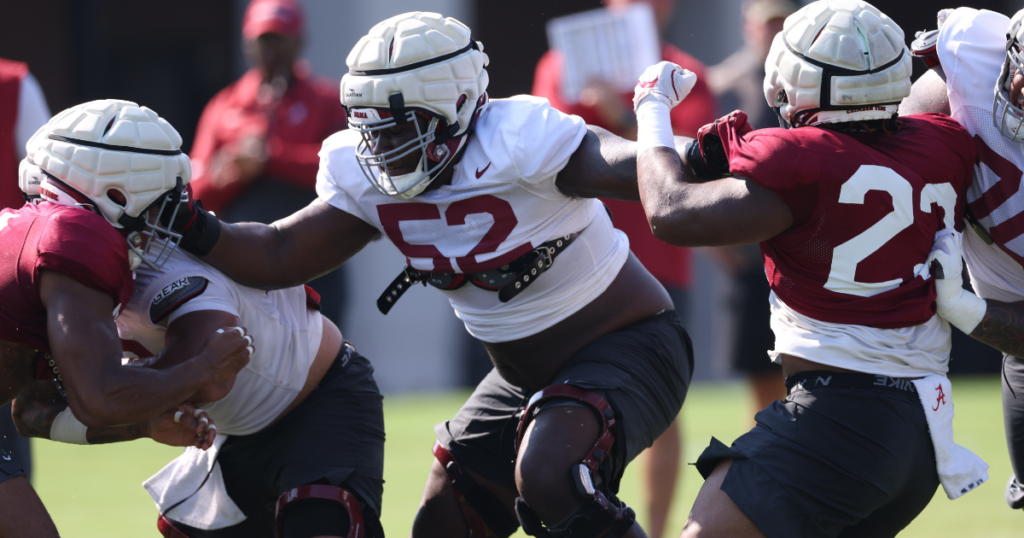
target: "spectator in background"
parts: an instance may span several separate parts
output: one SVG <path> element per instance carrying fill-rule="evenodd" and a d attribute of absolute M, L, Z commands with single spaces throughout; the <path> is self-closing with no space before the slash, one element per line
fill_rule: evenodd
<path fill-rule="evenodd" d="M 297 59 L 303 41 L 303 11 L 296 0 L 253 0 L 245 12 L 242 29 L 245 51 L 254 66 L 237 81 L 217 94 L 206 107 L 200 119 L 190 157 L 193 168 L 192 189 L 207 209 L 214 211 L 225 221 L 270 223 L 293 213 L 316 199 L 315 187 L 321 142 L 330 135 L 347 127 L 337 82 L 313 75 L 307 61 Z M 309 283 L 322 296 L 323 314 L 337 324 L 340 318 L 342 285 L 339 272 L 335 272 Z"/>
<path fill-rule="evenodd" d="M 48 122 L 51 116 L 40 85 L 30 73 L 26 64 L 0 58 L 0 209 L 21 207 L 25 200 L 18 183 L 18 164 L 26 155 L 26 144 L 37 129 Z M 18 434 L 12 421 L 10 405 L 0 407 L 0 448 L 10 454 L 22 467 L 27 477 L 31 476 L 32 461 L 29 440 Z"/>
<path fill-rule="evenodd" d="M 549 50 L 537 64 L 532 94 L 548 99 L 553 107 L 567 113 L 580 116 L 589 124 L 599 126 L 630 140 L 636 140 L 637 125 L 632 106 L 633 91 L 620 93 L 598 79 L 580 93 L 578 104 L 567 104 L 559 97 L 559 87 L 562 74 L 562 58 L 555 50 Z M 687 310 L 687 289 L 690 285 L 691 273 L 690 253 L 687 249 L 668 245 L 653 236 L 640 203 L 614 200 L 603 200 L 612 212 L 614 225 L 628 236 L 631 250 L 643 264 L 667 289 L 679 313 L 684 317 Z M 677 420 L 649 449 L 644 468 L 644 482 L 649 505 L 650 524 L 644 527 L 651 538 L 658 538 L 662 535 L 676 485 L 681 457 L 681 430 Z M 694 137 L 701 126 L 714 121 L 718 117 L 715 99 L 704 81 L 705 67 L 697 60 L 669 43 L 661 41 L 662 59 L 673 62 L 697 74 L 698 82 L 684 102 L 671 111 L 672 130 L 677 135 Z M 625 6 L 637 1 L 643 1 L 651 5 L 662 36 L 671 22 L 676 0 L 605 0 L 604 4 L 609 7 Z"/>
<path fill-rule="evenodd" d="M 766 352 L 774 348 L 774 335 L 770 326 L 770 312 L 767 301 L 770 290 L 765 274 L 760 249 L 756 244 L 733 247 L 714 247 L 707 250 L 733 278 L 733 308 L 736 321 L 736 343 L 733 353 L 733 367 L 748 377 L 754 391 L 754 405 L 750 417 L 775 400 L 785 398 L 786 390 L 780 366 L 771 362 Z M 749 0 L 742 5 L 744 46 L 721 63 L 707 69 L 707 82 L 721 103 L 720 116 L 738 108 L 746 112 L 750 124 L 756 129 L 778 127 L 778 118 L 765 101 L 762 84 L 765 76 L 764 64 L 775 35 L 782 30 L 784 20 L 799 8 L 788 0 Z"/>

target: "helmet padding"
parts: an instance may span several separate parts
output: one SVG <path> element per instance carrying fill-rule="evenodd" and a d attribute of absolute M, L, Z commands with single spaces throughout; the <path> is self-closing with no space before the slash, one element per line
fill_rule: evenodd
<path fill-rule="evenodd" d="M 793 126 L 886 119 L 894 116 L 902 99 L 909 95 L 911 86 L 911 58 L 904 42 L 904 32 L 892 20 L 868 3 L 858 0 L 819 0 L 804 7 L 786 19 L 783 31 L 776 36 L 765 65 L 764 92 L 769 105 L 775 109 L 784 125 Z"/>

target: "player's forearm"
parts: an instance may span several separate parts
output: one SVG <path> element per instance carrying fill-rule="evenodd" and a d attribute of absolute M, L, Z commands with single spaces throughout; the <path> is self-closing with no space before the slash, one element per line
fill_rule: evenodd
<path fill-rule="evenodd" d="M 88 396 L 75 395 L 72 388 L 68 387 L 68 397 L 73 411 L 80 421 L 91 428 L 104 428 L 141 423 L 185 401 L 200 388 L 213 383 L 212 372 L 199 365 L 197 361 L 191 360 L 185 363 L 162 370 L 120 367 L 106 376 L 100 383 L 99 390 Z"/>
<path fill-rule="evenodd" d="M 998 350 L 1014 357 L 1024 357 L 1024 301 L 1009 303 L 992 300 L 986 300 L 987 307 L 983 319 L 972 332 L 970 336 L 993 347 Z"/>
<path fill-rule="evenodd" d="M 609 198 L 630 201 L 639 201 L 637 162 L 637 144 L 619 137 L 603 129 L 590 126 L 590 131 L 559 175 L 556 183 L 560 191 L 568 196 L 584 198 Z M 692 140 L 684 137 L 674 137 L 678 155 L 682 158 L 686 145 Z"/>
<path fill-rule="evenodd" d="M 65 403 L 46 398 L 35 399 L 30 397 L 19 397 L 15 402 L 12 415 L 17 430 L 21 436 L 50 439 L 54 421 L 58 415 L 69 407 Z M 147 432 L 148 422 L 107 428 L 88 428 L 86 432 L 86 438 L 89 444 L 100 444 L 133 440 L 148 436 Z"/>

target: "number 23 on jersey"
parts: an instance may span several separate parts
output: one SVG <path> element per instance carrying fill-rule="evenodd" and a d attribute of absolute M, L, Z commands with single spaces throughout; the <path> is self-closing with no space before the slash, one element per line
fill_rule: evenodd
<path fill-rule="evenodd" d="M 900 232 L 914 225 L 914 189 L 909 181 L 890 168 L 865 164 L 841 187 L 839 199 L 840 204 L 864 204 L 866 194 L 870 191 L 882 191 L 891 195 L 893 210 L 860 234 L 834 248 L 830 273 L 824 287 L 834 292 L 863 297 L 870 297 L 896 288 L 905 282 L 903 278 L 879 282 L 863 282 L 856 280 L 857 266 L 896 237 Z M 919 206 L 922 213 L 932 213 L 932 205 L 937 204 L 944 211 L 943 224 L 945 228 L 953 228 L 956 211 L 957 193 L 950 183 L 926 184 L 920 193 Z M 918 263 L 914 268 L 914 274 L 929 278 L 928 268 Z"/>

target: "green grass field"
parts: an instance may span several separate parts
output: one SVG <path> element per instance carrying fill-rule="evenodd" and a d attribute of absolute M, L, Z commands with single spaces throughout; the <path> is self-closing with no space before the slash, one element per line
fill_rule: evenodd
<path fill-rule="evenodd" d="M 36 486 L 63 536 L 104 538 L 158 536 L 155 526 L 156 510 L 140 483 L 178 454 L 178 450 L 146 441 L 96 447 L 82 447 L 42 441 L 34 445 L 37 463 Z M 1024 514 L 1007 509 L 1001 495 L 1010 471 L 1003 437 L 998 377 L 954 378 L 957 441 L 980 455 L 991 465 L 989 483 L 953 503 L 939 489 L 933 502 L 901 536 L 928 538 L 955 537 L 1001 538 L 1021 535 L 1024 528 Z M 432 425 L 455 414 L 466 393 L 389 397 L 385 402 L 388 438 L 386 458 L 383 524 L 390 538 L 407 537 L 431 459 L 430 449 L 434 440 Z M 685 462 L 693 462 L 712 435 L 727 443 L 748 429 L 749 396 L 741 384 L 699 384 L 692 389 L 684 406 Z M 666 537 L 677 536 L 702 482 L 697 470 L 685 465 Z M 641 524 L 645 519 L 637 472 L 632 467 L 623 479 L 622 498 L 638 509 Z"/>

